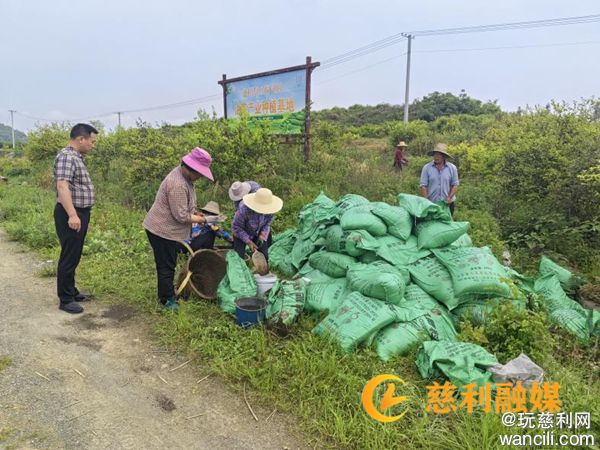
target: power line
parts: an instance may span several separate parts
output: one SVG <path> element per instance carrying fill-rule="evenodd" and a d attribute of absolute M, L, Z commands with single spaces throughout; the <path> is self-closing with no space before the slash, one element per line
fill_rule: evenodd
<path fill-rule="evenodd" d="M 487 47 L 469 48 L 445 49 L 413 50 L 413 53 L 434 53 L 457 52 L 483 51 L 494 50 L 519 49 L 547 47 L 573 46 L 578 45 L 596 45 L 600 44 L 600 41 L 583 41 L 579 42 L 569 42 L 563 43 L 541 44 L 523 45 L 513 46 Z M 348 72 L 345 72 L 337 76 L 314 83 L 318 85 L 326 83 L 367 70 L 371 68 L 399 58 L 407 55 L 407 51 L 403 53 L 393 56 L 359 68 Z"/>
<path fill-rule="evenodd" d="M 179 102 L 148 107 L 136 109 L 122 110 L 119 112 L 124 113 L 141 112 L 157 110 L 165 109 L 169 109 L 203 103 L 222 97 L 220 92 L 219 94 L 215 94 L 209 95 L 202 97 L 183 101 Z"/>
<path fill-rule="evenodd" d="M 128 113 L 153 111 L 156 110 L 171 109 L 203 103 L 216 99 L 221 97 L 222 94 L 213 94 L 213 95 L 187 100 L 179 102 L 148 107 L 136 109 L 123 110 L 114 112 L 91 115 L 85 118 L 74 118 L 52 119 L 34 116 L 17 111 L 15 113 L 32 120 L 47 122 L 72 122 L 92 120 L 117 115 L 123 115 Z"/>
<path fill-rule="evenodd" d="M 414 31 L 409 33 L 419 36 L 434 36 L 441 35 L 460 34 L 478 32 L 501 31 L 513 29 L 524 29 L 548 27 L 570 25 L 586 23 L 592 23 L 600 21 L 600 13 L 594 15 L 580 16 L 540 20 L 509 23 L 463 27 L 441 29 Z"/>
<path fill-rule="evenodd" d="M 488 47 L 474 48 L 443 49 L 420 50 L 414 52 L 416 53 L 434 53 L 457 52 L 480 51 L 496 50 L 515 49 L 535 48 L 550 47 L 570 46 L 581 45 L 589 45 L 600 44 L 600 41 L 584 41 L 580 42 L 572 42 L 564 43 L 544 44 L 519 45 L 511 46 Z"/>
<path fill-rule="evenodd" d="M 349 72 L 344 73 L 338 76 L 331 78 L 315 83 L 315 85 L 318 85 L 330 82 L 349 75 L 364 71 L 371 68 L 390 61 L 401 57 L 406 55 L 408 53 L 404 52 L 404 53 L 397 55 L 391 57 L 363 67 L 357 69 Z"/>
<path fill-rule="evenodd" d="M 15 114 L 19 115 L 26 118 L 33 120 L 45 122 L 72 122 L 77 120 L 69 119 L 51 119 L 34 116 L 20 112 L 21 111 L 15 111 Z"/>
<path fill-rule="evenodd" d="M 438 29 L 410 31 L 397 33 L 388 37 L 324 60 L 322 63 L 321 70 L 325 70 L 334 66 L 382 49 L 395 44 L 403 40 L 407 34 L 414 36 L 433 36 L 482 32 L 501 31 L 515 29 L 523 29 L 547 27 L 561 26 L 588 23 L 592 23 L 600 21 L 600 14 L 592 15 L 560 18 L 508 23 Z"/>

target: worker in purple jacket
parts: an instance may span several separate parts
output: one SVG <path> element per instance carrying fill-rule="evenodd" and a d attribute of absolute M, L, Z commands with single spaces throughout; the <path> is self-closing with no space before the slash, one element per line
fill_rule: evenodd
<path fill-rule="evenodd" d="M 261 185 L 255 181 L 247 181 L 241 182 L 236 180 L 230 187 L 228 191 L 229 197 L 234 203 L 234 210 L 237 210 L 241 201 L 245 195 L 250 193 L 254 193 L 261 188 Z"/>
<path fill-rule="evenodd" d="M 273 215 L 282 209 L 283 203 L 282 199 L 272 194 L 271 190 L 264 188 L 260 188 L 255 193 L 251 193 L 244 195 L 243 200 L 240 204 L 235 214 L 232 225 L 232 229 L 234 236 L 234 249 L 240 257 L 244 257 L 246 246 L 250 247 L 252 252 L 259 251 L 264 255 L 266 260 L 268 261 L 269 240 Z"/>

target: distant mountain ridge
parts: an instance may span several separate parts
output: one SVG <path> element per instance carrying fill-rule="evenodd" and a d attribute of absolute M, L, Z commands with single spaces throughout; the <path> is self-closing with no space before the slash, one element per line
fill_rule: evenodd
<path fill-rule="evenodd" d="M 11 127 L 7 125 L 0 123 L 0 143 L 5 144 L 12 144 L 12 140 Z M 26 134 L 16 129 L 15 130 L 15 141 L 19 143 L 23 143 L 27 141 L 27 137 Z"/>

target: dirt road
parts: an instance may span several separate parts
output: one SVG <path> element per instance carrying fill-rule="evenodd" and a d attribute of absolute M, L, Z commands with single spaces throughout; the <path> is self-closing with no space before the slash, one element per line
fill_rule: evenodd
<path fill-rule="evenodd" d="M 0 357 L 9 356 L 11 363 L 0 372 L 0 448 L 81 449 L 293 449 L 306 447 L 301 438 L 288 432 L 278 412 L 267 422 L 271 410 L 254 409 L 260 421 L 255 421 L 242 398 L 213 376 L 198 383 L 208 371 L 191 362 L 176 370 L 187 358 L 166 352 L 154 342 L 148 325 L 130 307 L 87 302 L 85 313 L 73 316 L 58 310 L 54 278 L 41 278 L 35 275 L 37 261 L 19 245 L 8 241 L 5 233 L 0 230 Z"/>

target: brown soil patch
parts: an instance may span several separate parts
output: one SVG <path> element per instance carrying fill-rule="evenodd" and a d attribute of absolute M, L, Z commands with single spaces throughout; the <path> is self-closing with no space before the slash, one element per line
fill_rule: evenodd
<path fill-rule="evenodd" d="M 161 393 L 161 394 L 156 395 L 155 399 L 162 410 L 169 412 L 170 412 L 176 409 L 176 407 L 174 401 L 165 395 Z"/>
<path fill-rule="evenodd" d="M 95 320 L 96 318 L 95 314 L 85 312 L 79 316 L 76 321 L 68 322 L 79 328 L 86 330 L 96 330 L 104 328 L 106 326 L 100 322 Z"/>
<path fill-rule="evenodd" d="M 100 351 L 102 345 L 91 340 L 80 337 L 75 336 L 75 337 L 60 336 L 55 339 L 68 344 L 72 344 L 88 348 L 95 351 Z"/>
<path fill-rule="evenodd" d="M 135 315 L 136 311 L 135 309 L 126 305 L 111 305 L 107 310 L 103 311 L 101 317 L 106 318 L 117 321 L 124 321 L 130 319 Z"/>

